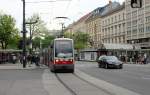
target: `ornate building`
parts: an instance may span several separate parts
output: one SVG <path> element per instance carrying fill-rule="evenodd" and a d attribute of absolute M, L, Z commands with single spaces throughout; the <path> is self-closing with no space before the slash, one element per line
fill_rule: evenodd
<path fill-rule="evenodd" d="M 101 33 L 101 38 L 103 43 L 126 43 L 126 38 L 125 40 L 126 36 L 125 38 L 126 35 L 125 30 L 125 6 L 124 2 L 123 5 L 121 5 L 117 2 L 110 2 L 106 7 L 105 5 L 105 10 L 102 14 L 101 19 L 102 26 L 101 30 L 102 28 L 100 35 Z"/>
<path fill-rule="evenodd" d="M 143 1 L 142 4 L 142 8 L 131 8 L 130 4 L 131 2 L 131 0 L 126 0 L 125 8 L 126 16 L 126 26 L 127 38 L 127 42 L 133 44 L 138 45 L 142 48 L 144 49 L 148 48 L 149 50 L 150 46 L 150 0 L 141 0 Z"/>

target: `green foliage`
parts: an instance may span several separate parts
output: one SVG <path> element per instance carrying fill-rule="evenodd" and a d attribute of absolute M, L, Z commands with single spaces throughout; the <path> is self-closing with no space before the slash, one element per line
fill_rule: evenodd
<path fill-rule="evenodd" d="M 12 38 L 11 38 L 10 42 L 9 40 L 8 48 L 15 49 L 19 48 L 18 47 L 19 42 L 21 38 L 19 35 L 16 35 Z"/>
<path fill-rule="evenodd" d="M 31 24 L 32 37 L 43 37 L 48 34 L 48 29 L 46 28 L 46 24 L 44 22 L 38 14 L 34 14 L 34 15 L 30 17 L 32 18 L 28 18 L 26 22 L 30 22 L 28 23 L 37 21 L 37 23 L 33 24 Z M 30 26 L 31 25 L 27 24 L 27 27 L 30 31 Z"/>
<path fill-rule="evenodd" d="M 74 39 L 74 45 L 75 43 L 74 47 L 75 45 L 75 49 L 80 50 L 78 49 L 82 49 L 86 47 L 89 40 L 89 35 L 85 33 L 81 32 L 77 32 L 73 34 L 67 33 L 65 33 L 65 37 L 68 37 Z"/>
<path fill-rule="evenodd" d="M 40 41 L 43 40 L 39 37 L 36 37 L 32 40 L 33 48 L 37 49 L 35 48 L 40 48 Z"/>
<path fill-rule="evenodd" d="M 44 40 L 42 42 L 42 47 L 44 48 L 46 48 L 51 44 L 52 40 L 56 37 L 52 36 L 45 36 Z"/>
<path fill-rule="evenodd" d="M 8 48 L 8 45 L 14 43 L 14 46 L 17 41 L 16 38 L 17 34 L 18 36 L 18 31 L 16 27 L 15 26 L 15 22 L 14 18 L 9 15 L 5 14 L 0 14 L 0 46 L 3 50 L 4 49 Z"/>
<path fill-rule="evenodd" d="M 44 39 L 42 39 L 39 37 L 35 37 L 33 40 L 33 48 L 40 48 L 40 42 L 43 49 L 44 48 L 49 48 L 47 47 L 51 44 L 52 40 L 56 37 L 52 36 L 48 35 L 49 36 L 45 36 Z"/>

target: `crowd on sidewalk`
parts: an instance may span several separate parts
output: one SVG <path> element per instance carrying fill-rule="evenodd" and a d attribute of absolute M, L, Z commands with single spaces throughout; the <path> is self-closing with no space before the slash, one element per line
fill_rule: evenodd
<path fill-rule="evenodd" d="M 138 64 L 146 64 L 150 63 L 150 56 L 149 56 L 145 53 L 143 54 L 136 54 L 133 56 L 120 55 L 118 58 L 125 63 L 129 63 Z"/>
<path fill-rule="evenodd" d="M 40 61 L 40 56 L 38 55 L 29 55 L 31 54 L 27 55 L 27 63 L 30 64 L 35 64 L 37 66 L 41 66 L 39 65 Z M 23 56 L 21 54 L 20 56 L 19 60 L 20 58 L 20 63 L 23 64 Z"/>

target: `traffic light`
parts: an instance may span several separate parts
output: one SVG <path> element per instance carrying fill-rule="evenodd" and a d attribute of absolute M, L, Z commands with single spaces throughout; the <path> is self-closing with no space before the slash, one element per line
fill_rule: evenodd
<path fill-rule="evenodd" d="M 142 0 L 131 0 L 131 7 L 134 8 L 141 8 L 142 6 Z"/>
<path fill-rule="evenodd" d="M 18 43 L 18 49 L 23 49 L 23 40 L 21 38 Z"/>

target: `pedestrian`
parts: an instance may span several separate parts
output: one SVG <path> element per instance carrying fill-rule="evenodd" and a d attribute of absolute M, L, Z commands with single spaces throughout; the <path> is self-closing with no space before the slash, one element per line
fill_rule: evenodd
<path fill-rule="evenodd" d="M 38 55 L 36 55 L 35 58 L 35 62 L 36 66 L 39 66 L 39 63 L 40 59 Z"/>
<path fill-rule="evenodd" d="M 30 53 L 27 57 L 27 61 L 29 65 L 30 68 L 32 63 L 31 60 L 31 56 Z"/>
<path fill-rule="evenodd" d="M 149 64 L 150 62 L 150 56 L 148 55 L 147 54 L 146 63 L 147 64 Z"/>
<path fill-rule="evenodd" d="M 147 64 L 146 61 L 147 63 L 147 54 L 145 52 L 144 57 L 144 62 L 142 63 Z"/>
<path fill-rule="evenodd" d="M 12 61 L 14 65 L 16 63 L 16 59 L 17 59 L 15 55 L 12 55 Z"/>
<path fill-rule="evenodd" d="M 35 56 L 33 54 L 31 57 L 31 64 L 35 63 Z"/>
<path fill-rule="evenodd" d="M 22 65 L 23 63 L 23 57 L 21 53 L 19 56 L 19 60 Z"/>

